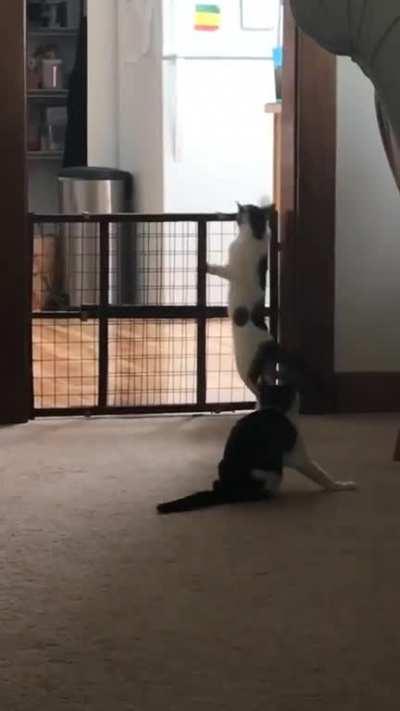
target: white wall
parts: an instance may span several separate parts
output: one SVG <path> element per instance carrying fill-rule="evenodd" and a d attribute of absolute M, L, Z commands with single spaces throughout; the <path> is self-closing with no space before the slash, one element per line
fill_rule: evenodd
<path fill-rule="evenodd" d="M 155 13 L 152 29 L 151 51 L 137 61 L 133 60 L 141 40 L 132 10 L 132 4 L 125 0 L 88 0 L 88 158 L 89 164 L 123 168 L 132 173 L 135 179 L 135 210 L 151 212 L 163 211 L 162 139 L 162 89 L 160 60 L 161 48 L 161 0 L 154 0 Z"/>
<path fill-rule="evenodd" d="M 141 59 L 137 57 L 143 38 L 143 31 L 135 25 L 135 17 L 130 14 L 128 0 L 118 0 L 119 71 L 120 101 L 118 109 L 120 150 L 119 155 L 119 166 L 133 173 L 136 184 L 136 210 L 144 212 L 163 212 L 163 190 L 162 75 L 161 57 L 162 47 L 162 23 L 161 0 L 154 0 L 154 15 L 151 27 L 151 39 L 149 51 Z"/>
<path fill-rule="evenodd" d="M 381 142 L 375 115 L 372 86 L 357 67 L 348 59 L 339 59 L 338 64 L 338 128 L 336 234 L 336 344 L 335 362 L 337 371 L 400 371 L 400 323 L 399 314 L 400 292 L 400 197 L 391 174 Z"/>
<path fill-rule="evenodd" d="M 117 62 L 117 0 L 87 0 L 88 34 L 88 165 L 95 166 L 118 167 L 118 85 Z"/>

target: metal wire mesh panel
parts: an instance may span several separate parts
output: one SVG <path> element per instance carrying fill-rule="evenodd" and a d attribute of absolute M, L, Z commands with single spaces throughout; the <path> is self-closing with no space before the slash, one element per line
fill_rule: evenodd
<path fill-rule="evenodd" d="M 99 225 L 95 223 L 72 223 L 35 225 L 33 248 L 33 311 L 54 310 L 80 308 L 84 305 L 98 305 L 100 297 L 100 260 Z M 119 243 L 118 235 L 110 234 L 110 255 L 114 255 Z M 111 280 L 110 285 L 110 300 L 112 304 L 112 284 Z M 110 263 L 110 279 L 113 273 Z M 110 256 L 110 260 L 114 260 L 114 256 Z"/>
<path fill-rule="evenodd" d="M 211 264 L 223 265 L 227 263 L 230 244 L 237 237 L 238 231 L 238 226 L 236 222 L 212 221 L 207 224 L 207 262 Z M 226 306 L 228 301 L 228 292 L 229 286 L 227 281 L 216 276 L 212 275 L 207 275 L 207 306 Z M 265 303 L 266 307 L 270 307 L 270 273 L 268 269 L 266 277 L 266 299 Z"/>
<path fill-rule="evenodd" d="M 195 404 L 196 400 L 197 352 L 197 329 L 195 321 L 183 320 L 112 319 L 109 323 L 109 371 L 108 404 L 112 407 L 127 407 Z"/>
<path fill-rule="evenodd" d="M 62 288 L 66 305 L 77 308 L 83 305 L 95 305 L 99 303 L 100 293 L 100 285 L 99 281 L 100 263 L 99 224 L 88 223 L 65 224 L 62 229 L 61 238 Z"/>
<path fill-rule="evenodd" d="M 108 225 L 108 300 L 111 305 L 195 305 L 197 292 L 197 224 L 193 222 L 136 222 Z M 62 307 L 73 308 L 100 304 L 100 223 L 86 220 L 85 222 L 64 223 L 59 225 L 44 224 L 35 226 L 33 275 L 34 281 L 33 310 Z"/>
<path fill-rule="evenodd" d="M 59 256 L 60 242 L 60 227 L 54 224 L 36 225 L 33 237 L 32 253 L 33 260 L 32 269 L 32 311 L 41 311 L 61 304 L 60 300 L 60 260 Z"/>
<path fill-rule="evenodd" d="M 216 221 L 207 224 L 207 263 L 221 265 L 226 263 L 228 259 L 228 253 L 231 242 L 236 238 L 238 230 L 236 223 L 232 222 L 227 223 Z M 226 306 L 228 302 L 228 290 L 229 286 L 227 281 L 216 276 L 207 274 L 207 306 Z"/>
<path fill-rule="evenodd" d="M 98 394 L 98 362 L 99 358 L 98 337 L 98 325 L 95 321 L 81 322 L 75 319 L 57 319 L 45 318 L 33 321 L 32 334 L 32 345 L 34 404 L 35 408 L 40 409 L 89 408 L 96 406 Z"/>
<path fill-rule="evenodd" d="M 236 369 L 233 346 L 231 322 L 227 319 L 212 319 L 207 322 L 207 344 L 206 348 L 207 366 L 207 402 L 229 405 L 229 403 L 254 403 L 254 395 L 244 385 Z"/>
<path fill-rule="evenodd" d="M 127 280 L 126 297 L 120 302 L 138 305 L 195 305 L 197 293 L 197 224 L 193 222 L 164 222 L 146 223 L 138 222 L 131 225 L 127 253 L 131 269 L 125 271 Z"/>

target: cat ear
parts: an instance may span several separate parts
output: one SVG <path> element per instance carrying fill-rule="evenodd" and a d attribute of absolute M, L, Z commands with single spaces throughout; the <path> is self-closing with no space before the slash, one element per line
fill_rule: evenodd
<path fill-rule="evenodd" d="M 269 226 L 272 230 L 272 222 L 271 222 L 275 209 L 275 208 L 273 204 L 269 204 L 262 207 L 262 213 L 264 217 L 267 226 Z"/>
<path fill-rule="evenodd" d="M 266 205 L 261 208 L 263 212 L 267 219 L 269 219 L 273 213 L 274 211 L 274 205 L 272 204 L 268 204 L 270 205 Z"/>
<path fill-rule="evenodd" d="M 240 226 L 242 222 L 242 220 L 243 206 L 237 201 L 236 200 L 237 208 L 236 223 Z"/>

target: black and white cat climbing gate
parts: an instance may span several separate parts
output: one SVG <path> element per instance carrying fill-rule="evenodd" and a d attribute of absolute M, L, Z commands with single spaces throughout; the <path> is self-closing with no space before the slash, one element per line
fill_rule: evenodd
<path fill-rule="evenodd" d="M 169 214 L 155 215 L 125 214 L 80 216 L 48 215 L 31 215 L 33 255 L 32 351 L 33 413 L 39 415 L 206 412 L 248 409 L 253 407 L 253 396 L 243 385 L 235 367 L 230 323 L 227 317 L 227 286 L 217 278 L 206 274 L 206 262 L 224 263 L 229 245 L 237 233 L 236 214 Z M 278 244 L 276 211 L 271 210 L 265 318 L 272 334 L 277 335 L 278 307 Z M 74 251 L 73 270 L 74 295 L 72 300 L 66 287 L 71 281 L 71 266 L 68 261 L 68 249 L 82 243 L 83 233 L 86 245 L 82 253 Z"/>

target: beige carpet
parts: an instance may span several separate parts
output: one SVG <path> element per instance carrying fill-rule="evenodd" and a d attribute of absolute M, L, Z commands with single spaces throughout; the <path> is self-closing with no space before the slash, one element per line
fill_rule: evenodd
<path fill-rule="evenodd" d="M 397 711 L 400 707 L 400 466 L 390 462 L 399 416 L 307 418 L 304 425 L 317 458 L 339 476 L 359 479 L 361 492 L 330 495 L 319 493 L 297 475 L 289 473 L 281 499 L 273 503 L 248 504 L 162 518 L 153 513 L 156 503 L 209 485 L 231 418 L 45 421 L 0 431 L 1 512 L 0 645 L 0 711 L 198 711 Z"/>

